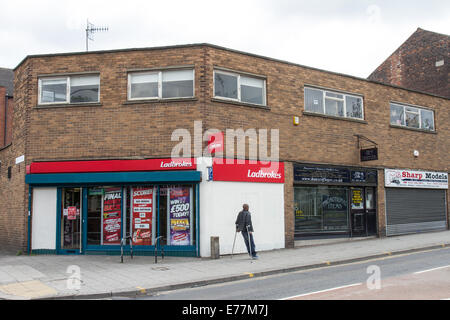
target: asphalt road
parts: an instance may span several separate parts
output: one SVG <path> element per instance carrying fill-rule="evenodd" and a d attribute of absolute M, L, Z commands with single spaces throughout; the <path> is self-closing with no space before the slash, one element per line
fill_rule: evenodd
<path fill-rule="evenodd" d="M 450 248 L 442 248 L 433 250 L 383 258 L 337 266 L 333 266 L 315 269 L 255 278 L 235 282 L 159 293 L 153 296 L 138 297 L 139 299 L 152 300 L 286 300 L 311 299 L 317 300 L 324 299 L 388 299 L 398 300 L 421 299 L 450 299 Z"/>

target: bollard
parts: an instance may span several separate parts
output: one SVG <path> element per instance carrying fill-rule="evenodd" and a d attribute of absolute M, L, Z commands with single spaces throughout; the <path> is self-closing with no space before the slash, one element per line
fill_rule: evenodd
<path fill-rule="evenodd" d="M 219 237 L 211 237 L 211 259 L 219 259 L 220 257 L 220 256 Z"/>

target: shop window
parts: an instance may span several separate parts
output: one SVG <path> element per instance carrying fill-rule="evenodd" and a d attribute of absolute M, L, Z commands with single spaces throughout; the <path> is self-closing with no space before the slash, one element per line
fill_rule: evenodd
<path fill-rule="evenodd" d="M 87 227 L 87 245 L 116 245 L 120 244 L 121 238 L 122 208 L 122 189 L 119 187 L 97 187 L 88 189 Z"/>
<path fill-rule="evenodd" d="M 434 112 L 428 109 L 424 109 L 417 107 L 410 106 L 392 103 L 390 105 L 390 121 L 391 125 L 400 126 L 431 131 L 434 131 Z"/>
<path fill-rule="evenodd" d="M 128 74 L 128 100 L 157 99 L 182 98 L 190 98 L 194 97 L 194 69 L 181 69 L 179 70 L 168 70 L 145 72 L 133 72 Z"/>
<path fill-rule="evenodd" d="M 51 77 L 39 78 L 39 104 L 57 104 L 80 103 L 92 103 L 99 102 L 99 94 L 100 84 L 99 75 L 81 75 L 77 76 Z"/>
<path fill-rule="evenodd" d="M 348 217 L 348 188 L 322 186 L 320 187 L 295 187 L 294 192 L 295 224 L 295 233 L 312 233 L 335 232 L 346 232 L 349 230 Z"/>
<path fill-rule="evenodd" d="M 224 99 L 259 105 L 266 105 L 266 94 L 265 89 L 266 83 L 265 79 L 219 70 L 214 70 L 214 98 Z"/>
<path fill-rule="evenodd" d="M 315 88 L 305 87 L 304 92 L 305 111 L 313 113 L 316 113 L 338 117 L 360 119 L 364 119 L 363 108 L 363 101 L 362 97 L 348 94 L 319 89 Z"/>
<path fill-rule="evenodd" d="M 99 101 L 99 76 L 79 76 L 75 77 L 70 77 L 70 103 L 95 102 Z"/>

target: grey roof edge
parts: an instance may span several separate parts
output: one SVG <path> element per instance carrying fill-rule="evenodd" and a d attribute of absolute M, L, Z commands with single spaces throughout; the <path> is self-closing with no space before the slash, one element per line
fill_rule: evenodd
<path fill-rule="evenodd" d="M 122 52 L 145 51 L 152 51 L 182 48 L 203 47 L 209 47 L 215 49 L 221 50 L 257 58 L 271 61 L 290 65 L 312 70 L 349 78 L 365 82 L 372 83 L 392 88 L 405 90 L 410 92 L 422 94 L 447 100 L 450 100 L 449 98 L 427 92 L 420 91 L 385 83 L 351 75 L 341 73 L 308 66 L 283 60 L 246 52 L 221 46 L 208 43 L 194 43 L 190 44 L 186 44 L 165 46 L 149 47 L 134 48 L 116 49 L 93 51 L 68 52 L 64 53 L 38 54 L 32 55 L 28 55 L 12 70 L 15 71 L 27 60 L 33 58 L 60 56 L 85 55 L 94 54 L 105 54 Z"/>
<path fill-rule="evenodd" d="M 0 67 L 0 87 L 5 87 L 6 89 L 6 96 L 11 97 L 13 97 L 14 81 L 14 72 L 12 69 Z"/>

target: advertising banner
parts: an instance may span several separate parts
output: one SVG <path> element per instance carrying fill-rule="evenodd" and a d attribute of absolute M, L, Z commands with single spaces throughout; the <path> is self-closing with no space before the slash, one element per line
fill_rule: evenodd
<path fill-rule="evenodd" d="M 325 184 L 334 183 L 332 184 L 351 183 L 369 185 L 377 185 L 377 169 L 358 168 L 354 169 L 355 168 L 340 167 L 334 166 L 332 167 L 316 165 L 308 165 L 294 164 L 294 181 L 298 183 Z"/>
<path fill-rule="evenodd" d="M 170 216 L 169 220 L 170 234 L 170 238 L 169 245 L 190 245 L 191 240 L 190 237 L 191 229 L 190 222 L 191 214 L 190 187 L 178 187 L 170 189 L 169 207 L 169 212 Z"/>
<path fill-rule="evenodd" d="M 152 245 L 152 230 L 153 206 L 153 199 L 154 191 L 153 187 L 136 187 L 132 189 L 132 205 L 131 203 L 132 211 L 132 239 L 134 245 Z"/>
<path fill-rule="evenodd" d="M 112 172 L 135 171 L 152 171 L 195 170 L 196 168 L 195 158 L 162 158 L 160 159 L 126 160 L 103 160 L 81 161 L 42 162 L 32 162 L 27 169 L 29 174 L 38 173 L 77 173 L 100 172 Z"/>
<path fill-rule="evenodd" d="M 121 188 L 111 188 L 109 189 L 105 189 L 103 200 L 103 244 L 120 244 L 121 220 Z"/>
<path fill-rule="evenodd" d="M 284 183 L 284 162 L 273 162 L 264 163 L 260 161 L 240 160 L 235 160 L 231 159 L 232 163 L 228 163 L 229 159 L 214 158 L 213 163 L 213 181 L 225 181 L 248 182 L 273 183 Z"/>
<path fill-rule="evenodd" d="M 395 187 L 418 188 L 448 189 L 448 174 L 444 172 L 419 171 L 407 170 L 385 169 L 385 187 Z"/>

